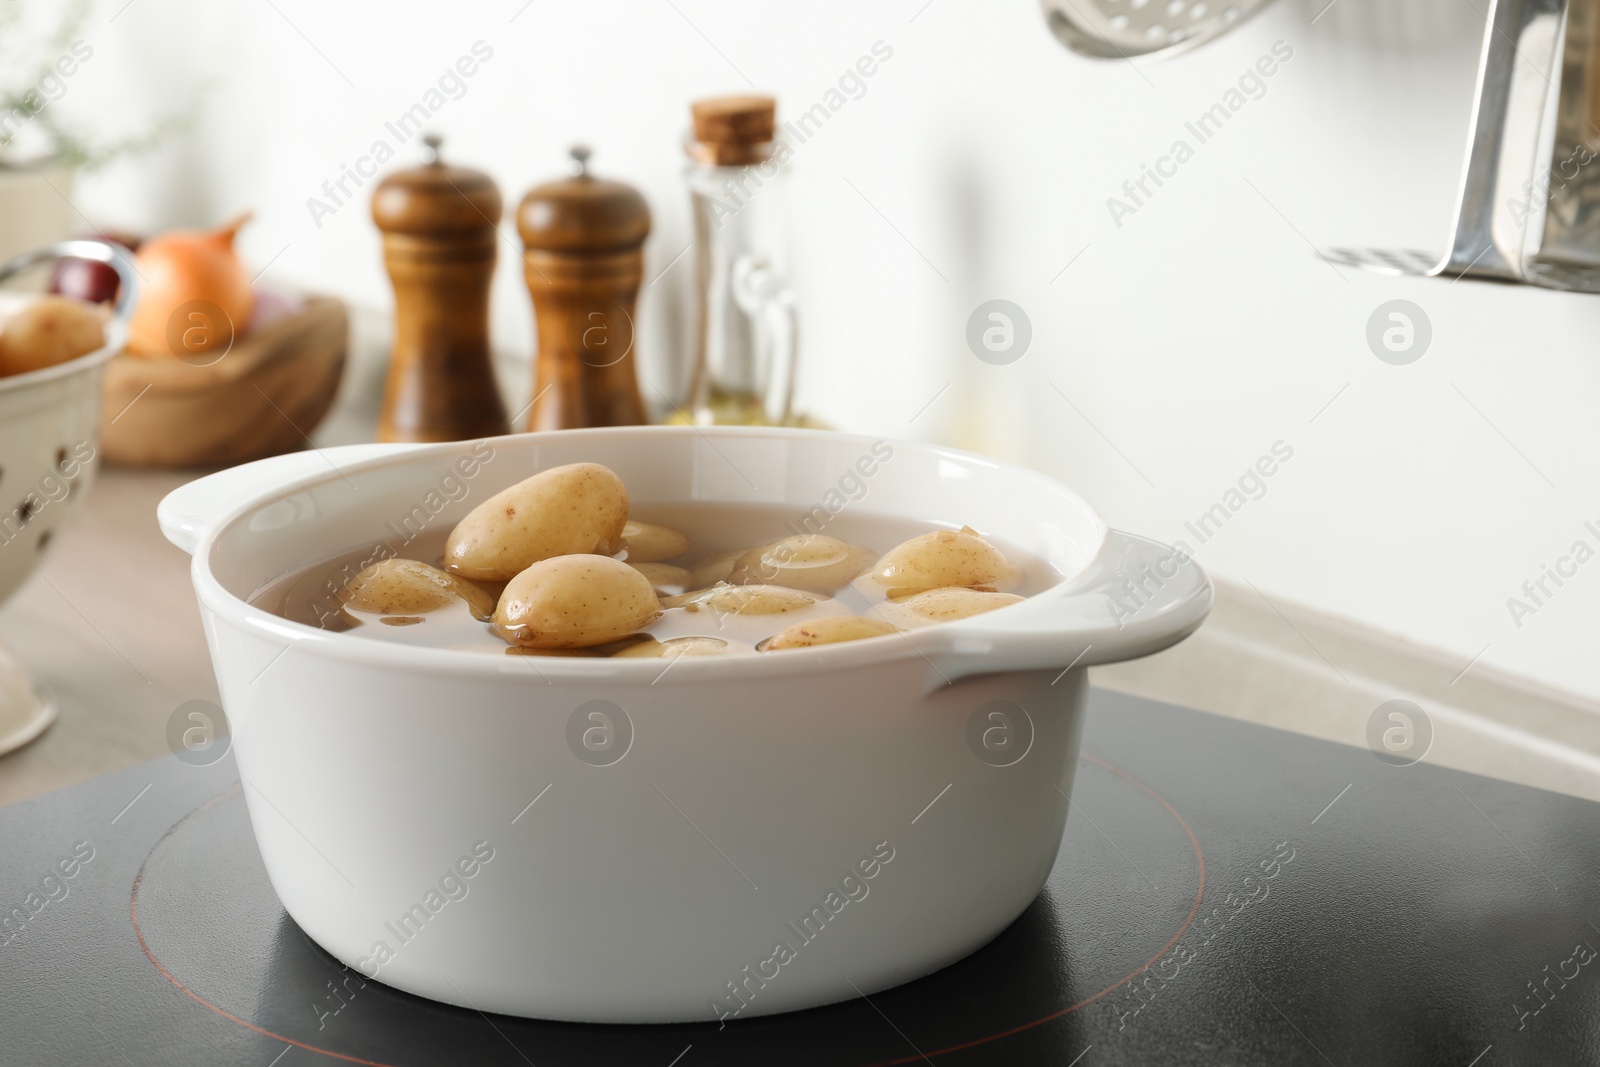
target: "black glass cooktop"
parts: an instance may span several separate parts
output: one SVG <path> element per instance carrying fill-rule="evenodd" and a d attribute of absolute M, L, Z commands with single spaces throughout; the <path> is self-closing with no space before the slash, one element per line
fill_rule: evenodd
<path fill-rule="evenodd" d="M 231 759 L 200 768 L 167 758 L 0 811 L 0 1064 L 314 1065 L 715 1065 L 1062 1064 L 1553 1065 L 1600 1064 L 1600 805 L 1420 764 L 1400 767 L 1358 750 L 1103 691 L 1094 691 L 1066 836 L 1048 888 L 1016 924 L 975 955 L 924 980 L 836 1006 L 724 1025 L 590 1026 L 487 1016 L 402 994 L 344 968 L 303 935 L 275 899 L 255 850 Z"/>

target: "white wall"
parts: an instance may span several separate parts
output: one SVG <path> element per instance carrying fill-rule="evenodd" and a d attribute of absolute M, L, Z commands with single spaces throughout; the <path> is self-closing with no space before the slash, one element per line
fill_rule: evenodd
<path fill-rule="evenodd" d="M 200 124 L 160 153 L 83 180 L 80 206 L 98 220 L 138 227 L 210 222 L 247 205 L 259 213 L 243 249 L 273 277 L 386 307 L 389 297 L 364 199 L 314 226 L 305 204 L 480 39 L 494 54 L 435 118 L 450 157 L 491 170 L 512 202 L 531 184 L 560 173 L 568 143 L 591 142 L 597 171 L 639 184 L 655 210 L 649 273 L 664 268 L 688 241 L 679 145 L 691 97 L 746 88 L 741 72 L 791 114 L 810 105 L 880 39 L 894 56 L 797 156 L 794 197 L 805 337 L 802 399 L 810 410 L 847 428 L 952 441 L 1025 460 L 1079 487 L 1117 526 L 1198 546 L 1183 524 L 1204 512 L 1280 439 L 1294 455 L 1198 554 L 1216 572 L 1452 652 L 1599 697 L 1600 561 L 1587 566 L 1518 629 L 1505 601 L 1580 538 L 1600 547 L 1584 520 L 1600 520 L 1600 363 L 1593 340 L 1600 300 L 1541 291 L 1334 272 L 1309 245 L 1370 244 L 1441 249 L 1450 222 L 1482 22 L 1473 5 L 1439 0 L 1341 0 L 1313 25 L 1326 0 L 1286 0 L 1219 43 L 1173 62 L 1143 66 L 1077 59 L 1052 40 L 1034 3 L 951 0 L 761 5 L 715 0 L 609 2 L 339 5 L 298 0 L 223 5 L 163 0 L 104 0 L 89 38 L 96 50 L 62 103 L 114 131 L 138 127 L 208 81 Z M 1105 203 L 1279 39 L 1295 57 L 1136 214 L 1115 225 Z M 688 256 L 643 294 L 643 343 L 652 379 L 670 390 L 685 349 Z M 1021 304 L 1033 321 L 1033 348 L 1012 366 L 982 365 L 965 349 L 965 320 L 979 302 L 996 296 Z M 1396 296 L 1421 304 L 1435 329 L 1431 351 L 1410 367 L 1380 363 L 1364 341 L 1369 314 Z M 525 354 L 532 335 L 519 273 L 503 264 L 496 283 L 496 343 Z"/>

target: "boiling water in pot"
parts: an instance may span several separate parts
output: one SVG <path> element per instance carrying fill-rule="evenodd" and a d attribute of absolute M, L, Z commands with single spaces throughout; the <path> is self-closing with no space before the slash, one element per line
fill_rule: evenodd
<path fill-rule="evenodd" d="M 696 581 L 694 576 L 715 573 L 718 558 L 737 550 L 748 550 L 798 533 L 815 532 L 870 549 L 874 559 L 898 544 L 931 530 L 952 528 L 881 515 L 841 513 L 820 529 L 799 526 L 792 506 L 699 504 L 643 506 L 630 512 L 630 520 L 669 527 L 688 536 L 689 550 L 664 562 L 667 571 L 649 574 L 666 606 L 659 618 L 625 640 L 596 648 L 542 652 L 510 646 L 460 600 L 424 614 L 382 615 L 348 608 L 340 595 L 347 581 L 375 560 L 395 555 L 440 567 L 448 529 L 429 530 L 406 545 L 367 546 L 339 554 L 278 579 L 249 599 L 253 605 L 296 622 L 397 644 L 505 655 L 547 654 L 593 656 L 613 655 L 650 638 L 660 642 L 686 638 L 710 639 L 701 652 L 754 652 L 760 643 L 794 624 L 838 614 L 887 619 L 902 629 L 930 623 L 896 613 L 887 588 L 868 578 L 859 578 L 808 606 L 772 614 L 741 614 L 702 604 L 674 605 L 674 595 L 713 585 L 715 579 Z M 1003 591 L 1029 597 L 1056 583 L 1063 576 L 1048 561 L 987 535 L 1015 570 Z M 495 597 L 501 590 L 496 583 L 480 583 Z"/>

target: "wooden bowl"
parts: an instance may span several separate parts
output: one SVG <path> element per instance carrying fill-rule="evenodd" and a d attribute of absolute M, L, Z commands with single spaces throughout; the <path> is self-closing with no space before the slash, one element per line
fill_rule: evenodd
<path fill-rule="evenodd" d="M 175 358 L 145 358 L 121 354 L 106 369 L 100 432 L 105 460 L 129 466 L 185 468 L 229 466 L 310 446 L 309 437 L 330 408 L 338 390 L 348 347 L 348 313 L 339 299 L 312 296 L 297 314 L 249 332 L 216 362 L 200 366 Z"/>

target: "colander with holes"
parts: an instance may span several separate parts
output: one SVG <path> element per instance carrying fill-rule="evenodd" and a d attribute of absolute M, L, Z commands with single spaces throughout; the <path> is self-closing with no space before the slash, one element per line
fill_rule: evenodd
<path fill-rule="evenodd" d="M 97 469 L 102 374 L 108 361 L 122 349 L 137 296 L 136 278 L 126 251 L 100 241 L 74 240 L 47 246 L 0 266 L 0 283 L 56 259 L 68 257 L 99 261 L 115 268 L 121 281 L 118 297 L 105 328 L 105 345 L 85 356 L 34 371 L 0 378 L 0 604 L 7 600 L 31 573 L 82 498 Z M 37 692 L 16 657 L 0 645 L 0 753 L 17 748 L 42 732 L 54 718 L 54 703 Z M 0 323 L 34 298 L 25 292 L 0 292 Z"/>
<path fill-rule="evenodd" d="M 1207 42 L 1264 8 L 1271 0 L 1041 0 L 1049 25 L 1059 40 L 1070 49 L 1086 56 L 1111 59 L 1161 55 L 1172 55 Z"/>

